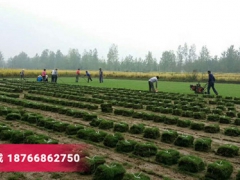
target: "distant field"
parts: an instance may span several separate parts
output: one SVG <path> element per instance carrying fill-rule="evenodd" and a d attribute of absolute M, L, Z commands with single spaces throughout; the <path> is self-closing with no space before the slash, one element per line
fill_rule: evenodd
<path fill-rule="evenodd" d="M 81 77 L 78 83 L 75 82 L 75 77 L 61 77 L 58 79 L 58 83 L 72 84 L 79 85 L 98 87 L 118 88 L 122 88 L 138 90 L 145 91 L 143 90 L 148 90 L 148 85 L 147 80 L 136 80 L 116 79 L 104 79 L 104 83 L 99 83 L 98 79 L 93 77 L 93 81 L 92 81 L 88 83 L 86 78 L 85 77 Z M 198 83 L 181 82 L 163 81 L 159 81 L 158 84 L 158 89 L 159 91 L 168 92 L 180 93 L 189 94 L 194 93 L 194 92 L 190 90 L 189 86 L 191 85 L 189 84 L 194 84 Z M 225 96 L 240 97 L 240 85 L 238 84 L 237 84 L 215 83 L 215 87 L 219 93 L 219 95 Z M 31 81 L 35 81 L 36 79 L 34 78 L 30 78 L 27 80 Z M 205 82 L 201 82 L 202 86 L 206 83 Z M 211 94 L 213 93 L 212 89 L 211 91 L 210 90 Z"/>

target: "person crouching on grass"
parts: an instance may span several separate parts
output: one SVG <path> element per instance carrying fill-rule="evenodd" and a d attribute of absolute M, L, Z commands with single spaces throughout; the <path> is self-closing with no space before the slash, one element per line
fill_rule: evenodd
<path fill-rule="evenodd" d="M 88 79 L 88 84 L 90 79 L 92 81 L 90 73 L 87 71 L 86 70 L 86 75 Z"/>
<path fill-rule="evenodd" d="M 159 76 L 155 76 L 157 77 L 153 77 L 148 80 L 149 88 L 149 92 L 158 92 L 157 88 L 157 84 L 158 82 Z M 155 84 L 156 90 L 154 87 L 154 82 L 156 85 Z"/>

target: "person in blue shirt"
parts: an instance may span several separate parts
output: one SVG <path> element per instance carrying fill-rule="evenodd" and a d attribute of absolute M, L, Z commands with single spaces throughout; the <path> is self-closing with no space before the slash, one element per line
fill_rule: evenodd
<path fill-rule="evenodd" d="M 41 75 L 40 74 L 37 78 L 37 82 L 41 82 L 42 80 L 43 79 Z"/>
<path fill-rule="evenodd" d="M 86 70 L 86 75 L 88 79 L 88 84 L 90 79 L 92 81 L 90 73 L 87 71 Z"/>
<path fill-rule="evenodd" d="M 212 71 L 208 71 L 208 77 L 209 75 L 208 80 L 208 82 L 207 93 L 210 94 L 210 88 L 212 88 L 215 94 L 218 95 L 218 93 L 215 88 L 214 85 L 215 81 L 215 77 L 214 76 L 211 72 Z"/>
<path fill-rule="evenodd" d="M 157 88 L 158 86 L 157 85 L 159 77 L 160 76 L 155 76 L 157 77 L 153 77 L 148 80 L 149 88 L 149 92 L 157 92 L 158 91 Z M 154 83 L 156 83 L 155 88 L 156 86 L 156 90 L 154 87 Z"/>

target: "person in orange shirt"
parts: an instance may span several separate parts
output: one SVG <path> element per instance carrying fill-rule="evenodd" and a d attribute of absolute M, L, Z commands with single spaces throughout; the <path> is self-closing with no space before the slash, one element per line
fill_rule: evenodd
<path fill-rule="evenodd" d="M 76 72 L 76 82 L 78 82 L 80 75 L 80 68 L 78 68 Z"/>

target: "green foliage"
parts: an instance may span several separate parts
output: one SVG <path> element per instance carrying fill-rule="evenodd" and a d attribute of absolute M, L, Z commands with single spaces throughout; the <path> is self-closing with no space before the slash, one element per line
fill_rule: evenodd
<path fill-rule="evenodd" d="M 15 130 L 8 129 L 6 130 L 2 130 L 0 134 L 0 139 L 3 140 L 9 140 L 11 138 L 12 134 L 14 131 Z"/>
<path fill-rule="evenodd" d="M 101 106 L 101 111 L 107 113 L 111 113 L 113 111 L 112 104 L 110 103 L 102 103 Z"/>
<path fill-rule="evenodd" d="M 65 132 L 67 127 L 68 127 L 68 125 L 70 124 L 61 122 L 57 122 L 53 124 L 53 130 L 57 131 L 58 132 Z"/>
<path fill-rule="evenodd" d="M 203 170 L 204 170 L 205 166 L 203 160 L 200 158 L 195 156 L 187 155 L 188 156 L 184 156 L 179 159 L 178 167 L 180 170 L 192 172 L 194 173 L 199 172 Z"/>
<path fill-rule="evenodd" d="M 20 120 L 21 118 L 21 114 L 17 113 L 8 113 L 6 117 L 6 120 Z"/>
<path fill-rule="evenodd" d="M 160 163 L 167 164 L 165 165 L 170 165 L 177 164 L 178 161 L 180 157 L 180 153 L 177 150 L 173 149 L 167 149 L 169 150 L 165 150 L 159 151 L 156 155 L 156 161 Z"/>
<path fill-rule="evenodd" d="M 132 152 L 134 149 L 135 144 L 136 146 L 136 142 L 132 140 L 122 140 L 118 141 L 118 142 L 116 146 L 116 151 L 121 152 Z"/>
<path fill-rule="evenodd" d="M 218 121 L 219 119 L 219 115 L 217 114 L 210 114 L 207 116 L 207 120 L 210 121 Z"/>
<path fill-rule="evenodd" d="M 34 134 L 33 133 L 32 131 L 24 131 L 16 130 L 14 131 L 13 131 L 11 135 L 10 142 L 16 144 L 20 144 L 24 142 L 26 137 Z"/>
<path fill-rule="evenodd" d="M 103 120 L 105 119 L 101 120 L 101 121 L 98 127 L 101 129 L 109 129 L 113 128 L 113 121 L 109 120 Z"/>
<path fill-rule="evenodd" d="M 135 118 L 139 118 L 139 119 L 143 117 L 143 113 L 141 112 L 136 112 L 138 111 L 134 112 L 133 111 L 132 117 Z"/>
<path fill-rule="evenodd" d="M 74 135 L 78 133 L 77 132 L 81 129 L 84 129 L 84 127 L 80 125 L 75 124 L 71 124 L 67 126 L 66 129 L 66 134 L 70 135 Z"/>
<path fill-rule="evenodd" d="M 194 118 L 197 119 L 205 119 L 206 118 L 206 114 L 203 112 L 194 112 L 193 115 Z"/>
<path fill-rule="evenodd" d="M 189 127 L 191 122 L 190 120 L 184 120 L 178 119 L 177 122 L 177 126 L 182 127 Z"/>
<path fill-rule="evenodd" d="M 103 158 L 105 157 L 99 156 L 94 156 L 92 157 L 85 157 L 82 159 L 81 159 L 83 167 L 83 169 L 81 173 L 82 174 L 94 174 L 98 166 L 103 164 L 107 161 Z"/>
<path fill-rule="evenodd" d="M 151 143 L 137 143 L 134 148 L 134 152 L 132 152 L 136 155 L 144 157 L 150 157 L 156 155 L 157 151 L 157 146 Z"/>
<path fill-rule="evenodd" d="M 193 145 L 194 137 L 190 135 L 178 135 L 178 136 L 174 143 L 175 145 L 183 147 L 189 147 Z"/>
<path fill-rule="evenodd" d="M 229 124 L 231 123 L 231 118 L 226 116 L 221 116 L 220 115 L 219 120 L 220 123 Z"/>
<path fill-rule="evenodd" d="M 114 131 L 121 132 L 127 132 L 129 129 L 129 125 L 127 123 L 121 122 L 119 123 L 115 123 L 114 126 Z"/>
<path fill-rule="evenodd" d="M 208 124 L 210 125 L 205 125 L 204 130 L 205 132 L 212 133 L 218 133 L 220 130 L 220 128 L 218 124 Z"/>
<path fill-rule="evenodd" d="M 185 117 L 193 117 L 193 111 L 188 110 L 186 111 L 182 111 L 182 116 Z"/>
<path fill-rule="evenodd" d="M 230 128 L 226 128 L 224 131 L 224 134 L 230 136 L 240 136 L 240 130 L 236 127 L 228 127 Z"/>
<path fill-rule="evenodd" d="M 93 119 L 89 124 L 94 127 L 100 126 L 99 125 L 103 119 L 95 118 L 97 119 Z"/>
<path fill-rule="evenodd" d="M 217 154 L 223 156 L 228 157 L 232 157 L 237 156 L 239 151 L 239 147 L 234 145 L 229 144 L 225 144 L 225 145 L 220 146 L 217 151 Z"/>
<path fill-rule="evenodd" d="M 151 127 L 147 128 L 144 130 L 144 135 L 142 136 L 146 138 L 157 139 L 159 136 L 160 138 L 160 135 L 159 128 L 153 127 L 155 128 L 149 128 Z"/>
<path fill-rule="evenodd" d="M 126 171 L 121 164 L 115 163 L 110 164 L 112 165 L 99 165 L 97 168 L 95 174 L 94 172 L 93 180 L 122 180 Z"/>
<path fill-rule="evenodd" d="M 45 135 L 41 135 L 35 134 L 34 135 L 30 135 L 26 137 L 24 143 L 29 144 L 48 144 L 45 142 L 48 142 L 49 137 Z"/>
<path fill-rule="evenodd" d="M 239 169 L 236 176 L 236 180 L 240 180 L 240 171 Z"/>
<path fill-rule="evenodd" d="M 236 118 L 234 122 L 235 125 L 240 125 L 240 118 Z"/>
<path fill-rule="evenodd" d="M 166 120 L 166 116 L 164 115 L 154 115 L 153 120 L 155 122 L 164 122 Z"/>
<path fill-rule="evenodd" d="M 203 130 L 205 125 L 204 123 L 196 122 L 192 121 L 190 125 L 190 128 L 194 130 Z"/>
<path fill-rule="evenodd" d="M 106 132 L 100 131 L 95 131 L 97 132 L 93 132 L 89 134 L 89 140 L 93 141 L 94 142 L 102 142 L 106 136 L 108 134 Z"/>
<path fill-rule="evenodd" d="M 87 128 L 83 128 L 85 129 L 81 129 L 77 132 L 77 136 L 78 138 L 88 140 L 91 134 L 95 132 L 95 130 L 93 129 Z"/>
<path fill-rule="evenodd" d="M 0 116 L 6 115 L 11 112 L 11 109 L 7 107 L 0 107 Z"/>
<path fill-rule="evenodd" d="M 212 113 L 216 115 L 222 115 L 223 114 L 223 110 L 221 109 L 216 108 L 218 109 L 212 109 Z"/>
<path fill-rule="evenodd" d="M 117 115 L 123 115 L 123 113 L 124 109 L 114 109 L 114 114 Z"/>
<path fill-rule="evenodd" d="M 154 118 L 154 114 L 150 113 L 143 112 L 142 115 L 142 119 L 145 120 L 153 120 Z"/>
<path fill-rule="evenodd" d="M 227 110 L 226 115 L 229 117 L 236 117 L 236 112 L 234 111 L 230 111 L 232 110 L 228 111 Z"/>
<path fill-rule="evenodd" d="M 92 121 L 92 120 L 97 118 L 97 115 L 95 114 L 85 113 L 83 116 L 83 120 L 88 121 Z"/>
<path fill-rule="evenodd" d="M 23 180 L 27 179 L 24 175 L 24 174 L 19 172 L 15 172 L 13 173 L 7 177 L 7 180 Z"/>
<path fill-rule="evenodd" d="M 177 122 L 179 118 L 177 117 L 166 117 L 165 121 L 163 122 L 166 124 L 172 125 L 177 124 Z"/>
<path fill-rule="evenodd" d="M 225 160 L 219 160 L 209 164 L 208 163 L 207 172 L 205 176 L 207 178 L 217 180 L 228 180 L 230 177 L 233 171 L 233 167 L 231 163 Z"/>
<path fill-rule="evenodd" d="M 117 133 L 113 134 L 109 134 L 104 138 L 104 142 L 103 142 L 105 146 L 110 147 L 116 147 L 117 144 L 119 140 L 123 140 L 124 138 L 122 134 L 120 133 Z"/>
<path fill-rule="evenodd" d="M 161 141 L 167 143 L 173 143 L 177 137 L 178 135 L 177 131 L 171 130 L 167 130 L 163 132 L 161 137 Z"/>
<path fill-rule="evenodd" d="M 131 174 L 125 173 L 125 174 L 122 180 L 151 180 L 149 179 L 151 178 L 146 175 L 140 172 L 141 173 L 137 173 Z"/>
<path fill-rule="evenodd" d="M 180 116 L 182 115 L 182 109 L 175 108 L 177 109 L 173 109 L 173 113 L 171 114 L 175 115 Z"/>
<path fill-rule="evenodd" d="M 139 134 L 143 133 L 143 132 L 145 128 L 146 127 L 142 124 L 135 124 L 131 126 L 129 132 L 133 134 Z"/>
<path fill-rule="evenodd" d="M 209 138 L 198 138 L 200 139 L 196 139 L 194 145 L 194 149 L 197 151 L 202 151 L 206 152 L 210 150 L 211 148 L 211 144 L 212 140 Z"/>

